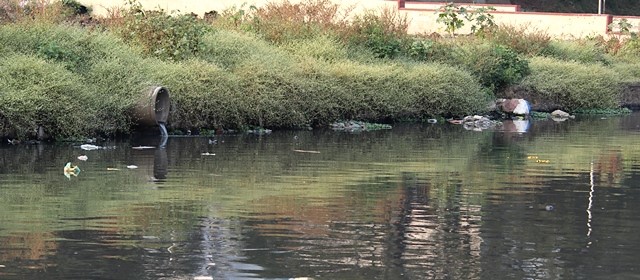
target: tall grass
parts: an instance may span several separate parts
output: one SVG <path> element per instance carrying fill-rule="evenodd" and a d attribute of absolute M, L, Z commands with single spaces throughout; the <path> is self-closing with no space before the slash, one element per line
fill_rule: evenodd
<path fill-rule="evenodd" d="M 534 29 L 529 26 L 498 25 L 484 33 L 486 39 L 499 44 L 507 46 L 512 49 L 521 54 L 528 55 L 539 55 L 547 48 L 552 40 L 550 35 L 543 31 Z"/>
<path fill-rule="evenodd" d="M 222 12 L 218 20 L 213 24 L 229 29 L 251 31 L 259 35 L 269 42 L 278 44 L 289 41 L 308 38 L 329 32 L 336 32 L 344 29 L 347 24 L 347 18 L 350 13 L 349 9 L 343 10 L 336 4 L 329 0 L 307 0 L 297 3 L 286 1 L 271 2 L 261 7 L 245 6 L 235 7 Z"/>
<path fill-rule="evenodd" d="M 111 31 L 117 33 L 128 43 L 141 46 L 145 54 L 151 56 L 167 60 L 182 60 L 191 58 L 204 49 L 202 39 L 205 34 L 210 31 L 207 25 L 202 21 L 189 14 L 183 14 L 169 15 L 164 10 L 156 11 L 143 11 L 141 4 L 136 4 L 131 6 L 129 10 L 122 14 L 122 21 L 110 20 L 115 24 L 110 26 Z"/>
<path fill-rule="evenodd" d="M 17 54 L 9 54 L 0 61 L 0 113 L 0 134 L 22 138 L 35 137 L 37 129 L 41 126 L 47 134 L 63 137 L 76 136 L 89 133 L 93 129 L 98 129 L 92 125 L 98 123 L 95 117 L 95 99 L 84 85 L 82 78 L 67 70 L 62 65 L 50 63 L 33 55 Z"/>
<path fill-rule="evenodd" d="M 335 62 L 340 60 L 349 59 L 349 51 L 348 47 L 343 45 L 333 36 L 320 35 L 315 37 L 307 39 L 294 40 L 282 45 L 282 48 L 302 58 L 308 57 L 316 60 L 328 62 Z"/>
<path fill-rule="evenodd" d="M 606 64 L 610 63 L 606 51 L 602 48 L 593 40 L 570 40 L 565 41 L 552 41 L 541 54 L 551 57 L 563 60 L 587 63 L 601 63 Z"/>
<path fill-rule="evenodd" d="M 49 61 L 63 64 L 68 70 L 81 74 L 87 72 L 87 68 L 97 61 L 117 57 L 132 57 L 139 56 L 141 51 L 134 46 L 126 45 L 114 35 L 98 31 L 93 32 L 78 26 L 65 24 L 35 23 L 22 22 L 20 23 L 0 26 L 0 43 L 5 49 L 16 52 L 33 54 Z"/>
<path fill-rule="evenodd" d="M 175 129 L 211 128 L 240 128 L 246 125 L 246 116 L 249 108 L 243 100 L 244 90 L 240 85 L 239 78 L 225 69 L 201 60 L 192 59 L 187 61 L 171 63 L 156 63 L 153 68 L 153 76 L 171 91 L 172 108 L 169 117 L 169 126 Z"/>
<path fill-rule="evenodd" d="M 590 64 L 562 61 L 555 59 L 539 57 L 535 57 L 531 59 L 531 74 L 522 81 L 521 85 L 533 94 L 532 98 L 545 101 L 554 104 L 559 108 L 567 110 L 586 109 L 607 109 L 619 107 L 618 98 L 621 91 L 621 78 L 614 70 L 599 64 Z"/>

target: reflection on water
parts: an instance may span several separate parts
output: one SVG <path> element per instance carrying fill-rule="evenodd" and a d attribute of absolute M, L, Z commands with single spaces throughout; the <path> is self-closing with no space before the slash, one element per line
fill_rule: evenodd
<path fill-rule="evenodd" d="M 640 251 L 639 216 L 640 148 L 636 143 L 640 126 L 639 114 L 617 118 L 599 118 L 554 122 L 506 123 L 495 131 L 467 131 L 456 125 L 396 125 L 392 130 L 351 134 L 328 131 L 283 131 L 264 136 L 246 135 L 221 135 L 214 138 L 194 137 L 138 138 L 125 142 L 100 143 L 113 148 L 82 152 L 75 144 L 0 146 L 0 279 L 192 279 L 199 276 L 214 279 L 310 277 L 316 279 L 556 279 L 602 278 L 625 279 L 640 277 L 636 264 Z M 65 178 L 59 170 L 69 161 L 83 169 L 77 177 Z M 88 156 L 87 162 L 75 160 L 81 152 Z M 155 147 L 150 149 L 131 149 L 143 146 Z"/>

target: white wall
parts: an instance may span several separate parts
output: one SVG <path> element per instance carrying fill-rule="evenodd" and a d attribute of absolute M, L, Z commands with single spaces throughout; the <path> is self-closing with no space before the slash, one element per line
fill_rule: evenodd
<path fill-rule="evenodd" d="M 607 36 L 607 26 L 611 21 L 610 15 L 582 14 L 542 13 L 518 12 L 519 7 L 515 5 L 494 5 L 498 11 L 492 13 L 497 24 L 505 24 L 519 26 L 528 26 L 532 30 L 544 31 L 553 37 L 566 38 L 576 38 L 597 35 Z M 145 9 L 163 9 L 168 12 L 177 11 L 184 13 L 195 13 L 201 16 L 206 12 L 214 10 L 220 12 L 231 7 L 243 5 L 246 10 L 250 5 L 261 6 L 277 0 L 248 0 L 244 1 L 230 0 L 200 1 L 154 0 L 139 0 Z M 407 15 L 410 21 L 409 32 L 413 34 L 420 33 L 429 34 L 435 32 L 443 32 L 443 25 L 436 23 L 437 15 L 436 10 L 446 3 L 405 2 L 405 9 L 400 9 L 399 13 Z M 350 15 L 359 14 L 367 10 L 379 10 L 384 8 L 397 9 L 398 1 L 372 0 L 333 0 L 340 4 L 345 11 L 350 11 Z M 109 11 L 123 6 L 120 1 L 97 0 L 79 0 L 79 2 L 92 8 L 95 15 L 102 16 L 107 15 Z M 634 29 L 640 31 L 640 17 L 624 17 L 634 24 Z M 470 23 L 458 33 L 469 33 Z M 294 3 L 304 0 L 289 0 Z M 466 7 L 468 4 L 459 4 Z"/>

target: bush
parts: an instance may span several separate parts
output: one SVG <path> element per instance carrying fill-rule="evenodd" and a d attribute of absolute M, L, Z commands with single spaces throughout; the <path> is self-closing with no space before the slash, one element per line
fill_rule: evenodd
<path fill-rule="evenodd" d="M 124 21 L 122 26 L 114 25 L 111 28 L 127 42 L 131 44 L 139 44 L 143 49 L 145 54 L 163 59 L 174 60 L 183 60 L 193 57 L 204 48 L 202 39 L 205 34 L 210 31 L 208 25 L 189 14 L 179 15 L 169 15 L 164 10 L 152 11 L 143 11 L 141 4 L 133 4 L 124 15 Z"/>
<path fill-rule="evenodd" d="M 566 61 L 575 61 L 585 63 L 597 63 L 610 64 L 605 54 L 605 51 L 592 40 L 559 41 L 555 40 L 550 42 L 546 49 L 542 51 L 543 55 Z"/>
<path fill-rule="evenodd" d="M 263 126 L 267 125 L 277 127 L 306 125 L 309 121 L 303 111 L 299 110 L 300 104 L 295 101 L 301 99 L 295 98 L 299 92 L 297 84 L 299 78 L 295 73 L 295 61 L 292 56 L 280 55 L 276 51 L 272 55 L 261 57 L 252 57 L 239 64 L 233 72 L 240 80 L 240 87 L 243 93 L 242 100 L 246 107 L 246 124 Z"/>
<path fill-rule="evenodd" d="M 0 0 L 0 23 L 33 22 L 37 22 L 58 23 L 62 22 L 75 12 L 74 10 L 62 2 L 58 1 L 50 3 L 49 1 L 26 1 Z"/>
<path fill-rule="evenodd" d="M 279 55 L 284 55 L 278 49 L 252 34 L 242 33 L 226 30 L 217 30 L 215 34 L 211 33 L 206 35 L 203 39 L 204 51 L 198 54 L 198 58 L 202 59 L 228 69 L 234 69 L 237 65 L 250 58 L 260 59 L 260 57 Z"/>
<path fill-rule="evenodd" d="M 408 94 L 411 111 L 414 118 L 422 118 L 426 116 L 436 117 L 437 116 L 463 116 L 471 114 L 479 114 L 487 111 L 489 102 L 495 99 L 493 95 L 482 89 L 480 85 L 470 73 L 451 66 L 434 63 L 427 64 L 417 64 L 409 66 L 404 73 L 402 80 L 399 80 L 402 86 L 398 89 L 396 94 Z"/>
<path fill-rule="evenodd" d="M 486 44 L 467 44 L 460 46 L 456 50 L 451 52 L 451 57 L 450 61 L 444 61 L 454 65 L 461 65 L 466 69 L 468 69 L 478 78 L 482 85 L 493 91 L 499 91 L 507 86 L 518 82 L 529 73 L 528 61 L 524 58 L 520 57 L 517 53 L 505 46 L 485 43 Z"/>
<path fill-rule="evenodd" d="M 540 99 L 549 101 L 554 104 L 558 105 L 560 109 L 572 111 L 579 109 L 606 109 L 619 107 L 618 100 L 619 93 L 621 92 L 619 76 L 615 71 L 598 64 L 586 64 L 575 62 L 571 62 L 561 61 L 549 58 L 535 57 L 531 61 L 531 74 L 524 79 L 521 84 L 525 88 Z"/>
<path fill-rule="evenodd" d="M 363 15 L 355 17 L 347 33 L 342 33 L 343 38 L 351 44 L 364 46 L 369 49 L 379 58 L 394 58 L 405 50 L 410 42 L 407 32 L 408 26 L 408 19 L 394 11 L 388 9 L 384 9 L 379 14 L 369 11 Z"/>
<path fill-rule="evenodd" d="M 82 79 L 67 70 L 61 65 L 49 63 L 37 57 L 31 55 L 11 54 L 0 60 L 0 128 L 3 135 L 11 134 L 19 138 L 25 138 L 34 137 L 38 127 L 42 126 L 47 134 L 61 137 L 80 136 L 99 128 L 100 121 L 96 119 L 94 99 L 87 90 Z"/>
<path fill-rule="evenodd" d="M 312 67 L 305 67 L 307 75 L 315 77 L 315 79 L 303 79 L 304 85 L 300 87 L 307 93 L 302 98 L 311 101 L 311 105 L 319 107 L 308 110 L 329 121 L 337 119 L 392 120 L 409 119 L 422 119 L 430 116 L 453 115 L 458 116 L 486 111 L 487 100 L 491 98 L 483 92 L 480 86 L 470 74 L 453 67 L 440 64 L 364 64 L 348 61 Z"/>
<path fill-rule="evenodd" d="M 322 61 L 334 62 L 339 60 L 348 59 L 348 51 L 346 47 L 334 37 L 325 35 L 321 35 L 308 39 L 292 41 L 282 46 L 286 50 L 287 50 L 293 54 L 302 57 L 308 57 Z"/>
<path fill-rule="evenodd" d="M 164 85 L 162 80 L 153 78 L 153 73 L 159 68 L 164 68 L 165 63 L 157 60 L 137 58 L 116 57 L 111 59 L 105 59 L 94 63 L 85 75 L 87 81 L 91 81 L 89 88 L 95 92 L 94 98 L 100 103 L 96 114 L 101 120 L 101 132 L 109 134 L 123 133 L 126 134 L 130 132 L 130 128 L 134 125 L 131 112 L 137 101 L 142 97 L 144 90 L 151 86 L 155 86 Z"/>
<path fill-rule="evenodd" d="M 640 60 L 635 62 L 617 62 L 610 65 L 611 69 L 616 72 L 620 80 L 624 83 L 640 83 Z"/>
<path fill-rule="evenodd" d="M 551 41 L 551 37 L 545 32 L 538 30 L 532 30 L 527 26 L 519 26 L 519 27 L 504 25 L 499 25 L 488 30 L 484 34 L 486 39 L 497 44 L 503 45 L 508 47 L 520 54 L 529 55 L 539 55 L 546 49 L 547 49 Z"/>
<path fill-rule="evenodd" d="M 62 64 L 70 71 L 80 74 L 86 73 L 92 64 L 102 59 L 117 57 L 133 57 L 140 54 L 140 51 L 125 44 L 113 34 L 97 31 L 90 32 L 84 28 L 63 24 L 27 23 L 0 25 L 0 44 L 5 50 L 26 54 L 33 54 L 49 61 Z"/>
<path fill-rule="evenodd" d="M 215 24 L 223 27 L 248 31 L 258 34 L 266 40 L 272 43 L 279 44 L 294 40 L 306 39 L 338 30 L 342 29 L 346 23 L 346 13 L 342 15 L 339 6 L 329 0 L 306 0 L 298 3 L 294 3 L 287 1 L 274 2 L 268 3 L 259 8 L 251 6 L 247 9 L 243 6 L 230 9 L 223 12 Z"/>
<path fill-rule="evenodd" d="M 170 90 L 172 107 L 169 117 L 169 125 L 173 128 L 183 129 L 204 128 L 238 128 L 244 126 L 248 108 L 247 104 L 243 103 L 242 97 L 245 92 L 236 76 L 213 64 L 193 59 L 181 62 L 154 65 L 152 76 Z"/>
<path fill-rule="evenodd" d="M 616 55 L 616 58 L 623 61 L 631 62 L 635 62 L 640 61 L 640 38 L 636 35 L 634 35 L 622 43 Z"/>

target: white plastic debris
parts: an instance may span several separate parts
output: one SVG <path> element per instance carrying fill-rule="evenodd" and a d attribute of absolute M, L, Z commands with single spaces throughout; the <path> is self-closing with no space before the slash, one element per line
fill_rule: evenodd
<path fill-rule="evenodd" d="M 97 150 L 101 148 L 102 147 L 90 144 L 84 144 L 80 146 L 81 149 L 89 151 L 90 150 Z"/>

